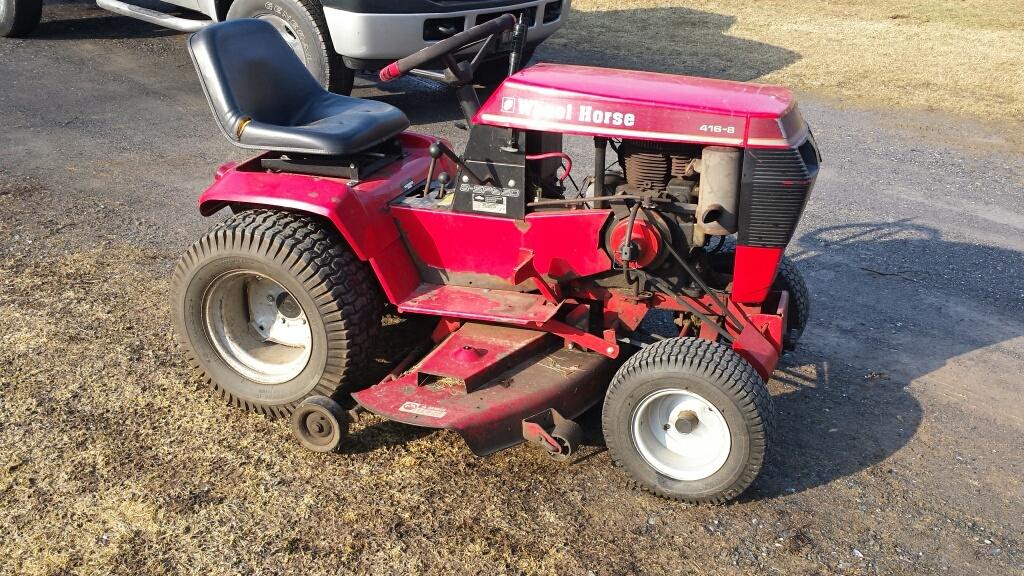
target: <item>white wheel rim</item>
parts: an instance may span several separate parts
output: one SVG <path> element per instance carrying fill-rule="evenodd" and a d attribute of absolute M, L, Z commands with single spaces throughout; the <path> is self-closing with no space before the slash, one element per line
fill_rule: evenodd
<path fill-rule="evenodd" d="M 664 476 L 683 481 L 695 481 L 710 477 L 722 467 L 728 458 L 731 448 L 731 437 L 728 426 L 720 410 L 703 397 L 688 390 L 676 389 L 663 389 L 648 395 L 637 406 L 633 413 L 631 427 L 634 443 L 639 453 L 651 467 Z"/>
<path fill-rule="evenodd" d="M 202 310 L 203 322 L 208 338 L 222 359 L 234 370 L 250 380 L 263 384 L 281 384 L 298 376 L 309 362 L 312 346 L 312 333 L 304 310 L 289 292 L 275 281 L 258 273 L 247 271 L 232 271 L 213 279 L 204 296 Z"/>
<path fill-rule="evenodd" d="M 258 15 L 257 18 L 268 22 L 277 30 L 289 46 L 303 62 L 306 63 L 306 57 L 297 33 L 289 22 L 280 16 L 268 14 Z"/>

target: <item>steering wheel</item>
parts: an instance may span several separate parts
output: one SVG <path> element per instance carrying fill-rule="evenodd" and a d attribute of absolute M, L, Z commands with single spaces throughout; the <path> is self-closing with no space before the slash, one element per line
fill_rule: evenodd
<path fill-rule="evenodd" d="M 388 65 L 379 72 L 379 79 L 383 82 L 388 82 L 398 78 L 414 69 L 418 68 L 435 59 L 443 58 L 453 73 L 458 73 L 451 55 L 467 47 L 499 33 L 513 28 L 517 22 L 517 18 L 510 13 L 468 29 L 396 61 Z M 493 43 L 489 42 L 482 47 L 481 51 L 487 50 Z"/>

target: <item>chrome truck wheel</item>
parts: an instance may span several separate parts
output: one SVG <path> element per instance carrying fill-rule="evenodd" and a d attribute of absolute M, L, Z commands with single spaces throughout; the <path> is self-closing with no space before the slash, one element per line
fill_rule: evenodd
<path fill-rule="evenodd" d="M 751 484 L 760 472 L 768 449 L 773 417 L 771 399 L 763 382 L 752 366 L 727 346 L 695 338 L 670 338 L 644 348 L 627 361 L 618 371 L 607 392 L 602 413 L 602 422 L 606 443 L 615 463 L 624 468 L 639 486 L 657 495 L 694 503 L 720 503 L 736 497 Z"/>
<path fill-rule="evenodd" d="M 256 18 L 267 21 L 274 27 L 297 56 L 305 63 L 307 58 L 301 39 L 297 23 L 293 20 L 290 21 L 277 14 L 258 14 Z"/>
<path fill-rule="evenodd" d="M 340 235 L 330 224 L 306 215 L 266 210 L 254 210 L 237 214 L 216 226 L 182 256 L 175 270 L 172 283 L 174 297 L 172 312 L 177 335 L 195 366 L 220 395 L 234 405 L 274 417 L 290 415 L 300 402 L 311 395 L 330 397 L 359 388 L 373 338 L 380 321 L 381 307 L 375 279 L 367 264 L 359 261 Z"/>

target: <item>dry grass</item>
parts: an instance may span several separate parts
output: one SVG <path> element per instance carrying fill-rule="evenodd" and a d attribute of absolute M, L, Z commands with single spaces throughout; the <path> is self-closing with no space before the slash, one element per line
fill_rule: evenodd
<path fill-rule="evenodd" d="M 611 65 L 610 55 L 621 59 L 623 67 L 641 67 L 733 79 L 771 82 L 861 105 L 944 111 L 991 120 L 1024 120 L 1024 17 L 1019 0 L 848 0 L 836 1 L 792 0 L 574 0 L 570 24 L 552 42 L 597 52 L 595 59 Z"/>
<path fill-rule="evenodd" d="M 729 510 L 677 507 L 627 488 L 604 454 L 567 468 L 521 447 L 486 459 L 474 458 L 454 434 L 433 433 L 369 418 L 355 426 L 345 455 L 316 454 L 303 450 L 289 436 L 286 424 L 225 407 L 184 363 L 169 334 L 167 269 L 173 256 L 115 245 L 35 258 L 0 257 L 0 316 L 6 320 L 0 344 L 0 575 L 25 576 L 69 574 L 447 574 L 662 573 L 668 567 L 689 571 L 737 556 L 729 539 L 679 556 L 680 546 L 706 533 L 705 526 L 733 526 L 765 550 L 781 528 L 759 534 L 746 518 L 755 517 L 774 526 L 792 521 L 765 502 Z M 800 541 L 791 549 L 770 549 L 776 560 L 807 570 L 819 562 L 803 558 L 817 547 Z M 395 340 L 408 327 L 393 318 L 386 322 L 383 348 L 400 349 Z M 738 561 L 753 571 L 752 552 Z"/>

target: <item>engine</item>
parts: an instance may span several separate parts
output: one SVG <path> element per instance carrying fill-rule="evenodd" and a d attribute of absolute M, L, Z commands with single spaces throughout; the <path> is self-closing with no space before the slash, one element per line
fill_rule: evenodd
<path fill-rule="evenodd" d="M 637 255 L 632 267 L 645 267 L 663 261 L 662 255 L 650 254 L 651 249 L 661 250 L 661 242 L 669 241 L 681 249 L 696 246 L 704 246 L 709 236 L 726 236 L 736 232 L 742 156 L 742 150 L 736 148 L 653 142 L 627 139 L 614 146 L 623 174 L 606 178 L 606 193 L 640 196 L 671 201 L 675 208 L 670 210 L 645 211 L 630 223 L 628 210 L 620 209 L 605 243 L 619 264 L 623 255 L 616 252 L 631 227 Z M 609 183 L 615 190 L 607 190 Z"/>

